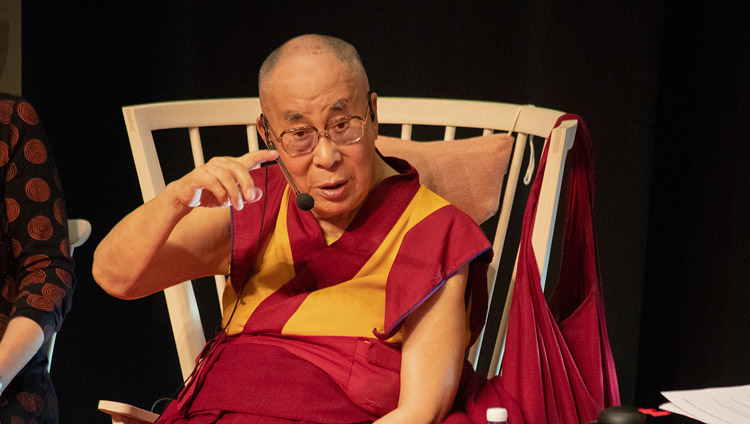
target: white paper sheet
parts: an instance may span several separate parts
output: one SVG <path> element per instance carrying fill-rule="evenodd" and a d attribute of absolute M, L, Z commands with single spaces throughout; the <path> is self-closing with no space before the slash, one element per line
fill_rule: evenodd
<path fill-rule="evenodd" d="M 661 393 L 671 402 L 660 405 L 661 409 L 686 416 L 708 424 L 745 424 L 750 423 L 750 385 L 718 388 L 710 388 L 694 390 L 666 391 Z"/>

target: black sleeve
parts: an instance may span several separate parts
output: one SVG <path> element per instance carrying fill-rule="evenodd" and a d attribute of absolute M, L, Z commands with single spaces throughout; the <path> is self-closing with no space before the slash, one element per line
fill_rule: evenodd
<path fill-rule="evenodd" d="M 66 210 L 61 183 L 46 135 L 36 112 L 30 104 L 23 99 L 0 98 L 1 108 L 9 106 L 7 102 L 14 101 L 12 113 L 9 119 L 0 112 L 0 123 L 4 128 L 0 142 L 0 176 L 4 176 L 5 185 L 4 190 L 7 229 L 4 234 L 10 246 L 3 285 L 3 301 L 10 301 L 12 305 L 8 319 L 23 315 L 37 322 L 43 330 L 46 338 L 50 333 L 59 329 L 65 315 L 70 309 L 74 283 L 73 262 L 68 241 Z"/>

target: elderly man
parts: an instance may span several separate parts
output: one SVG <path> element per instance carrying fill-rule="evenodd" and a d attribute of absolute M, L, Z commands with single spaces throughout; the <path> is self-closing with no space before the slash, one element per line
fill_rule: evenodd
<path fill-rule="evenodd" d="M 484 314 L 487 260 L 491 255 L 489 242 L 470 218 L 419 184 L 416 171 L 402 160 L 382 157 L 375 148 L 378 126 L 376 93 L 372 93 L 359 56 L 353 46 L 332 37 L 305 35 L 288 41 L 266 59 L 258 76 L 262 114 L 257 123 L 269 148 L 236 158 L 218 157 L 168 185 L 162 193 L 124 218 L 98 246 L 94 264 L 94 278 L 108 293 L 121 298 L 140 298 L 188 279 L 217 274 L 230 274 L 224 301 L 223 332 L 206 347 L 195 373 L 159 422 L 361 422 L 440 422 L 450 410 L 460 381 L 465 350 Z M 310 212 L 295 205 L 296 190 L 315 199 Z M 254 165 L 275 160 L 279 162 L 248 172 Z"/>

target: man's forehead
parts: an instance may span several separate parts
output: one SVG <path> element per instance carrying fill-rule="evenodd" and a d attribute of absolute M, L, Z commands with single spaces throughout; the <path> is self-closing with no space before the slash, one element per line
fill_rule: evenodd
<path fill-rule="evenodd" d="M 336 101 L 326 106 L 324 109 L 329 112 L 342 112 L 347 111 L 351 103 L 347 98 L 341 98 Z M 291 109 L 287 110 L 282 110 L 284 121 L 292 121 L 300 119 L 306 117 L 306 112 L 302 110 L 298 109 Z"/>

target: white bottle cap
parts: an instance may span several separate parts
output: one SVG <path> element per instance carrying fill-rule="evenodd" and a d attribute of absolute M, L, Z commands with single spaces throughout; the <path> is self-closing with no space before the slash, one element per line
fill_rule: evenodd
<path fill-rule="evenodd" d="M 488 408 L 486 413 L 487 421 L 493 423 L 501 423 L 507 421 L 507 410 L 504 408 L 499 408 Z"/>

